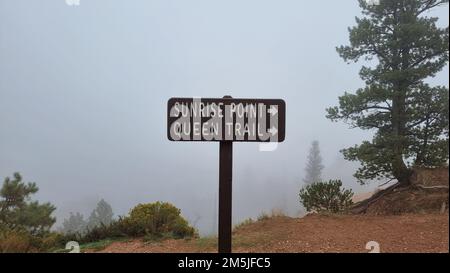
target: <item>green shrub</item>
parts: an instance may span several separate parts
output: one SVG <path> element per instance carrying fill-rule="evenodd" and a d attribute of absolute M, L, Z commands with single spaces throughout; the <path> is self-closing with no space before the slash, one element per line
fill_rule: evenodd
<path fill-rule="evenodd" d="M 189 226 L 188 222 L 180 215 L 180 210 L 171 204 L 166 202 L 154 202 L 156 203 L 142 204 L 138 205 L 131 210 L 129 217 L 125 218 L 123 224 L 129 235 L 136 236 L 152 235 L 159 236 L 165 234 L 171 234 L 175 238 L 191 237 L 195 235 L 195 229 Z"/>
<path fill-rule="evenodd" d="M 114 239 L 126 237 L 143 237 L 147 241 L 162 240 L 168 238 L 186 238 L 196 236 L 196 232 L 180 214 L 180 210 L 170 203 L 156 202 L 157 203 L 139 204 L 131 210 L 129 216 L 123 217 L 113 221 L 108 225 L 103 224 L 89 229 L 82 233 L 78 233 L 66 234 L 64 237 L 66 242 L 71 241 L 76 241 L 82 244 L 100 241 L 110 239 Z"/>
<path fill-rule="evenodd" d="M 347 208 L 352 204 L 352 200 L 353 192 L 350 190 L 341 189 L 342 183 L 340 180 L 331 180 L 327 182 L 318 182 L 308 185 L 301 189 L 299 194 L 300 202 L 305 208 L 308 212 L 313 210 L 319 212 L 329 212 L 336 213 L 343 210 Z"/>
<path fill-rule="evenodd" d="M 50 203 L 41 203 L 31 200 L 31 195 L 35 194 L 38 190 L 36 183 L 25 183 L 19 173 L 14 173 L 13 178 L 6 177 L 0 188 L 0 252 L 31 252 L 44 251 L 53 246 L 59 240 L 56 235 L 49 231 L 56 220 L 52 215 L 56 208 Z"/>
<path fill-rule="evenodd" d="M 90 229 L 87 229 L 85 233 L 82 237 L 80 241 L 81 243 L 88 242 L 93 242 L 102 240 L 110 238 L 118 238 L 127 236 L 126 229 L 122 228 L 124 226 L 122 217 L 118 220 L 111 221 L 109 225 L 103 223 Z"/>
<path fill-rule="evenodd" d="M 37 201 L 32 201 L 31 196 L 39 191 L 36 183 L 26 183 L 22 181 L 22 176 L 18 173 L 14 173 L 13 179 L 6 177 L 3 183 L 0 187 L 0 225 L 14 229 L 19 228 L 28 231 L 28 233 L 34 236 L 41 236 L 47 234 L 56 220 L 52 215 L 56 208 L 56 207 L 49 203 L 44 203 L 42 204 Z"/>

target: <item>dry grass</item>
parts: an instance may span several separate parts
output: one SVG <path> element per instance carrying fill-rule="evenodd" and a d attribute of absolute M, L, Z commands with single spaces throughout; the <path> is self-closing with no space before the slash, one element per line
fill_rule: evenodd
<path fill-rule="evenodd" d="M 29 252 L 31 247 L 31 243 L 29 237 L 25 234 L 23 234 L 19 232 L 13 231 L 11 231 L 7 230 L 9 231 L 4 231 L 0 232 L 0 253 L 24 253 Z"/>

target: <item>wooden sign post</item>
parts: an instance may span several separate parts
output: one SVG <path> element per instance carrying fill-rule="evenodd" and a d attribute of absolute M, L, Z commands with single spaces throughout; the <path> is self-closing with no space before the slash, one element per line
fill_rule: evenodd
<path fill-rule="evenodd" d="M 285 138 L 285 101 L 278 99 L 274 100 L 268 99 L 234 99 L 226 95 L 223 99 L 199 98 L 172 98 L 168 100 L 167 118 L 168 122 L 167 131 L 168 139 L 172 141 L 220 141 L 219 156 L 219 209 L 218 234 L 219 240 L 218 249 L 219 253 L 231 253 L 232 217 L 232 166 L 233 142 L 282 142 Z"/>

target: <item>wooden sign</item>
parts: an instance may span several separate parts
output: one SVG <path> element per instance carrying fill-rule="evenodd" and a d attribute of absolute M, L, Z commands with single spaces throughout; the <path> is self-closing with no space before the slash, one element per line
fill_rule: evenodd
<path fill-rule="evenodd" d="M 172 141 L 226 141 L 249 142 L 280 142 L 284 141 L 285 135 L 285 101 L 278 99 L 234 99 L 230 98 L 214 99 L 208 98 L 204 99 L 188 98 L 172 98 L 168 101 L 167 118 L 168 122 L 167 131 L 168 139 Z"/>

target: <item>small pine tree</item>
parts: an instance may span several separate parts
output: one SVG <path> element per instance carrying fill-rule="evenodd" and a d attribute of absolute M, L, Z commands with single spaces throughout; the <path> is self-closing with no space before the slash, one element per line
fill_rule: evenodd
<path fill-rule="evenodd" d="M 341 189 L 342 183 L 340 180 L 331 180 L 327 182 L 317 182 L 307 185 L 301 189 L 299 195 L 300 199 L 300 203 L 305 207 L 308 212 L 313 210 L 319 212 L 327 211 L 328 212 L 336 213 L 345 209 L 352 204 L 352 199 L 353 193 L 351 190 Z"/>
<path fill-rule="evenodd" d="M 324 167 L 322 163 L 322 159 L 320 153 L 319 142 L 317 141 L 313 141 L 308 155 L 306 169 L 305 167 L 306 174 L 303 180 L 304 184 L 312 184 L 312 183 L 321 181 L 321 173 Z"/>

